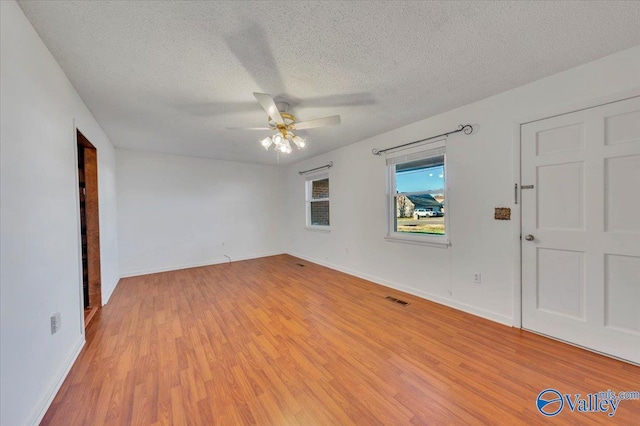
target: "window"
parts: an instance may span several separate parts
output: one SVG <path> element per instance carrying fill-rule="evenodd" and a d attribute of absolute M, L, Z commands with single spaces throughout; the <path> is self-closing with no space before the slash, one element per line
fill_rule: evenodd
<path fill-rule="evenodd" d="M 420 151 L 394 157 L 390 155 L 387 159 L 389 178 L 389 230 L 387 238 L 393 240 L 401 240 L 448 245 L 447 227 L 445 147 L 443 140 L 439 147 Z"/>
<path fill-rule="evenodd" d="M 328 174 L 324 174 L 311 177 L 306 181 L 306 203 L 307 217 L 306 222 L 307 226 L 312 228 L 316 227 L 328 230 L 330 225 L 330 212 L 329 189 L 329 179 Z"/>

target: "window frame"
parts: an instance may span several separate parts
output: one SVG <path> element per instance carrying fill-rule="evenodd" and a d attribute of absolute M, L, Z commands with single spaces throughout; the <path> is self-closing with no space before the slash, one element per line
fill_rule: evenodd
<path fill-rule="evenodd" d="M 395 200 L 396 196 L 401 195 L 409 195 L 424 194 L 426 191 L 420 191 L 401 193 L 396 193 L 396 166 L 416 160 L 410 160 L 404 161 L 386 165 L 387 169 L 387 232 L 385 238 L 387 241 L 431 246 L 442 248 L 446 248 L 450 247 L 449 200 L 448 173 L 446 148 L 443 143 L 442 146 L 432 148 L 427 146 L 422 147 L 416 154 L 423 154 L 425 159 L 443 156 L 444 192 L 444 213 L 445 235 L 440 235 L 400 232 L 396 231 L 397 208 Z M 433 151 L 433 155 L 428 155 L 428 151 Z"/>
<path fill-rule="evenodd" d="M 331 180 L 328 172 L 320 173 L 307 176 L 305 180 L 305 227 L 307 230 L 321 232 L 331 232 L 331 204 L 330 200 L 331 194 Z M 329 202 L 329 225 L 316 225 L 311 223 L 311 204 L 314 202 Z M 325 198 L 312 199 L 313 182 L 323 180 L 328 179 L 329 191 L 329 196 Z"/>

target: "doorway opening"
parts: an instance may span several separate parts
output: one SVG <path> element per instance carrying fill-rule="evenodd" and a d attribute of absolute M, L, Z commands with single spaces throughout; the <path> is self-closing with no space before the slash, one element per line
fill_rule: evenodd
<path fill-rule="evenodd" d="M 77 131 L 78 172 L 79 180 L 79 205 L 81 232 L 82 260 L 82 267 L 84 322 L 85 329 L 102 305 L 101 292 L 100 251 L 98 185 L 97 150 L 78 129 Z"/>

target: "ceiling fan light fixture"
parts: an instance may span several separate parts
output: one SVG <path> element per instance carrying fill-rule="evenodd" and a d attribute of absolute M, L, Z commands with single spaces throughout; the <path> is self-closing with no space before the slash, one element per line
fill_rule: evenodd
<path fill-rule="evenodd" d="M 281 139 L 281 143 L 280 144 L 276 146 L 276 150 L 277 150 L 282 153 L 287 153 L 287 154 L 292 152 L 292 149 L 290 145 L 288 140 L 284 139 Z"/>
<path fill-rule="evenodd" d="M 276 102 L 271 95 L 263 93 L 255 92 L 254 96 L 262 108 L 267 114 L 268 127 L 255 128 L 247 128 L 253 130 L 270 130 L 276 132 L 273 136 L 265 138 L 259 141 L 261 145 L 267 152 L 272 145 L 277 153 L 291 153 L 294 143 L 297 149 L 303 149 L 306 145 L 306 140 L 292 133 L 292 131 L 303 130 L 332 125 L 340 124 L 341 120 L 339 115 L 298 122 L 295 115 L 288 112 L 289 106 L 288 102 Z"/>
<path fill-rule="evenodd" d="M 260 141 L 260 143 L 265 149 L 267 151 L 272 144 L 273 143 L 271 138 L 269 137 L 267 137 Z"/>
<path fill-rule="evenodd" d="M 292 138 L 292 139 L 295 144 L 299 149 L 304 148 L 306 144 L 306 140 L 296 135 Z"/>

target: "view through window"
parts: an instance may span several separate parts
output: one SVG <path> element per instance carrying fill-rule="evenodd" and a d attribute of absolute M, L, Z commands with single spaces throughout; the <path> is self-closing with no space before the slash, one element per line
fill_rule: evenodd
<path fill-rule="evenodd" d="M 324 177 L 319 179 L 307 181 L 307 225 L 316 226 L 330 226 L 330 221 L 329 187 L 329 177 Z"/>
<path fill-rule="evenodd" d="M 395 185 L 394 198 L 392 205 L 395 206 L 393 232 L 400 233 L 422 234 L 441 236 L 446 235 L 445 222 L 445 199 L 446 195 L 445 176 L 445 155 L 437 155 L 432 157 L 397 164 L 390 166 Z"/>

